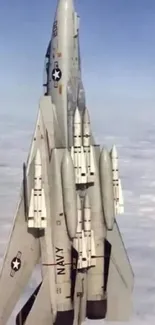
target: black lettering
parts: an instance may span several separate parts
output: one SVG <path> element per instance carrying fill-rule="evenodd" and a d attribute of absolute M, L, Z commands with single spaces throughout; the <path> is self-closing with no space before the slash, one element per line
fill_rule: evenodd
<path fill-rule="evenodd" d="M 57 275 L 65 275 L 65 268 L 61 269 L 58 268 L 57 271 Z"/>
<path fill-rule="evenodd" d="M 63 260 L 59 262 L 58 261 L 57 265 L 65 267 L 64 266 L 64 260 Z"/>
<path fill-rule="evenodd" d="M 56 255 L 56 262 L 62 261 L 61 260 L 64 258 L 62 256 L 58 255 Z M 57 264 L 58 264 L 59 263 L 57 263 Z"/>
<path fill-rule="evenodd" d="M 63 249 L 57 248 L 56 246 L 56 255 L 58 252 L 62 252 L 63 254 Z"/>
<path fill-rule="evenodd" d="M 62 255 L 60 255 L 56 254 L 56 259 L 57 271 L 57 275 L 65 275 L 65 263 L 63 253 L 63 249 L 60 249 L 56 248 L 57 252 L 62 253 Z"/>

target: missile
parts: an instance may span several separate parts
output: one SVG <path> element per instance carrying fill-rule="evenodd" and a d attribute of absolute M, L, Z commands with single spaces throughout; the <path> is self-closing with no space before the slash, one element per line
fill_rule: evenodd
<path fill-rule="evenodd" d="M 96 264 L 95 255 L 96 257 L 95 249 L 94 232 L 91 228 L 91 210 L 89 198 L 88 193 L 87 193 L 84 200 L 84 219 L 83 224 L 84 222 L 84 233 L 86 242 L 87 256 L 87 261 L 88 267 L 95 266 Z"/>
<path fill-rule="evenodd" d="M 81 199 L 78 193 L 77 195 L 77 199 L 78 219 L 77 232 L 73 242 L 74 246 L 78 252 L 78 255 L 77 272 L 75 289 L 74 298 L 74 320 L 73 325 L 78 325 L 82 323 L 85 319 L 86 315 L 86 311 L 87 283 L 87 276 L 88 258 L 86 245 L 86 241 L 85 234 L 83 228 L 83 212 Z"/>
<path fill-rule="evenodd" d="M 74 239 L 73 238 L 73 243 L 74 247 L 77 251 L 79 254 L 79 241 L 80 235 L 82 231 L 82 209 L 81 200 L 78 193 L 77 194 L 77 226 L 76 235 Z M 80 259 L 80 256 L 79 257 Z"/>
<path fill-rule="evenodd" d="M 91 134 L 90 127 L 90 120 L 89 113 L 87 109 L 88 108 L 85 108 L 83 116 L 83 146 L 85 147 L 89 147 L 90 145 L 90 138 Z"/>
<path fill-rule="evenodd" d="M 77 147 L 78 148 L 82 146 L 82 132 L 81 121 L 81 117 L 78 107 L 77 107 L 75 111 L 74 118 L 74 130 L 73 135 L 74 143 L 74 147 Z"/>
<path fill-rule="evenodd" d="M 62 181 L 63 195 L 64 208 L 67 222 L 67 227 L 69 235 L 71 239 L 75 237 L 77 226 L 77 208 L 76 195 L 75 182 L 74 169 L 72 159 L 70 154 L 67 149 L 66 149 L 63 156 L 61 168 Z"/>
<path fill-rule="evenodd" d="M 78 219 L 77 228 L 77 233 L 80 233 L 82 230 L 82 206 L 80 197 L 78 193 L 77 194 L 77 206 L 78 216 L 77 221 Z"/>
<path fill-rule="evenodd" d="M 74 116 L 73 126 L 73 131 L 74 145 L 71 149 L 71 154 L 73 161 L 75 173 L 75 183 L 78 184 L 85 184 L 87 181 L 86 172 L 86 168 L 85 157 L 83 148 L 82 143 L 82 135 L 81 116 L 78 108 L 76 108 Z"/>
<path fill-rule="evenodd" d="M 110 230 L 114 229 L 113 228 L 114 220 L 115 219 L 114 206 L 113 185 L 112 174 L 112 166 L 110 157 L 109 153 L 106 148 L 103 148 L 100 155 L 99 167 L 100 169 L 101 192 L 102 200 L 102 206 L 107 229 Z"/>
<path fill-rule="evenodd" d="M 34 180 L 34 187 L 31 191 L 30 203 L 28 217 L 28 228 L 39 228 L 41 229 L 46 228 L 47 224 L 46 217 L 46 210 L 45 195 L 44 190 L 42 186 L 42 168 L 40 151 L 38 148 L 35 158 L 35 162 L 34 167 L 35 165 Z"/>
<path fill-rule="evenodd" d="M 91 146 L 91 137 L 90 120 L 89 113 L 87 109 L 88 108 L 85 108 L 83 116 L 83 145 L 85 157 L 87 174 L 87 182 L 90 183 L 94 182 L 94 176 L 95 170 L 93 148 L 93 146 Z"/>
<path fill-rule="evenodd" d="M 78 261 L 77 268 L 78 270 L 83 269 L 85 269 L 87 266 L 87 255 L 86 248 L 85 237 L 83 229 L 82 212 L 82 208 L 81 200 L 78 193 L 77 195 L 77 228 L 76 235 L 73 241 L 73 244 L 78 253 Z"/>
<path fill-rule="evenodd" d="M 122 190 L 121 181 L 119 177 L 118 160 L 118 156 L 116 147 L 115 144 L 112 148 L 110 155 L 111 156 L 112 166 L 112 173 L 113 187 L 114 203 L 115 215 L 124 213 L 124 202 Z"/>

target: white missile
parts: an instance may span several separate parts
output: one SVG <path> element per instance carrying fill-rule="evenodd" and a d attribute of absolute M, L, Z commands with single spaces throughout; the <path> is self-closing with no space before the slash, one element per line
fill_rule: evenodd
<path fill-rule="evenodd" d="M 77 217 L 77 221 L 78 219 L 77 224 L 77 233 L 80 233 L 82 230 L 82 207 L 81 200 L 78 193 L 77 194 L 77 212 L 78 210 Z"/>
<path fill-rule="evenodd" d="M 73 133 L 74 141 L 74 145 L 71 149 L 71 154 L 73 161 L 75 173 L 75 183 L 78 184 L 84 184 L 87 182 L 86 173 L 86 168 L 85 157 L 83 148 L 82 143 L 82 131 L 81 116 L 78 108 L 76 108 L 74 116 L 73 130 L 74 129 Z"/>
<path fill-rule="evenodd" d="M 74 165 L 75 181 L 76 184 L 83 184 L 87 183 L 86 170 L 86 165 L 84 152 L 83 147 L 76 148 L 72 147 L 71 150 L 71 155 L 73 162 Z"/>
<path fill-rule="evenodd" d="M 88 268 L 87 267 L 87 253 L 85 240 L 84 231 L 82 230 L 80 235 L 79 246 L 79 252 L 81 256 L 81 258 L 79 259 L 77 268 L 80 269 Z"/>
<path fill-rule="evenodd" d="M 83 117 L 83 145 L 85 157 L 86 164 L 87 182 L 90 183 L 94 182 L 95 165 L 94 162 L 94 155 L 93 153 L 94 149 L 91 145 L 90 136 L 91 138 L 90 120 L 89 113 L 87 109 L 85 108 L 84 114 Z"/>
<path fill-rule="evenodd" d="M 78 107 L 77 107 L 75 111 L 74 117 L 74 121 L 73 126 L 74 130 L 73 134 L 74 140 L 74 147 L 81 147 L 82 145 L 82 130 L 81 117 Z"/>
<path fill-rule="evenodd" d="M 96 262 L 95 255 L 96 257 L 95 248 L 94 232 L 91 228 L 91 210 L 89 198 L 88 194 L 86 194 L 84 202 L 84 232 L 86 243 L 87 257 L 87 261 L 88 267 L 95 266 L 96 264 Z"/>
<path fill-rule="evenodd" d="M 66 149 L 63 156 L 61 168 L 62 181 L 63 193 L 64 208 L 67 222 L 67 227 L 70 238 L 74 238 L 76 233 L 77 226 L 77 206 L 76 197 L 75 180 L 73 163 L 70 154 L 67 149 Z M 75 219 L 76 222 L 71 221 Z"/>
<path fill-rule="evenodd" d="M 79 242 L 79 236 L 82 231 L 82 210 L 81 201 L 79 196 L 77 193 L 77 226 L 76 235 L 73 241 L 74 247 L 79 253 L 79 245 L 78 240 Z"/>
<path fill-rule="evenodd" d="M 85 108 L 83 116 L 83 146 L 85 147 L 89 147 L 90 145 L 90 137 L 91 133 L 90 126 L 90 120 L 89 113 L 87 109 L 88 108 Z"/>
<path fill-rule="evenodd" d="M 77 269 L 82 269 L 87 267 L 87 255 L 85 241 L 84 232 L 82 228 L 82 209 L 81 200 L 78 194 L 77 195 L 77 230 L 76 235 L 73 241 L 73 244 L 79 255 L 78 258 Z"/>
<path fill-rule="evenodd" d="M 109 153 L 106 148 L 103 148 L 100 155 L 100 159 L 99 163 L 100 167 L 100 172 L 101 190 L 102 202 L 102 206 L 104 213 L 105 220 L 107 229 L 110 230 L 114 229 L 113 228 L 114 220 L 115 219 L 114 206 L 113 185 L 112 174 L 112 166 L 110 157 Z"/>
<path fill-rule="evenodd" d="M 119 177 L 118 162 L 118 156 L 116 147 L 115 144 L 112 148 L 111 153 L 112 169 L 113 188 L 114 198 L 114 205 L 115 215 L 124 213 L 124 200 L 122 191 L 121 182 Z"/>
<path fill-rule="evenodd" d="M 88 182 L 90 183 L 94 183 L 95 167 L 95 159 L 94 146 L 90 146 L 89 148 L 84 147 L 84 149 L 86 157 L 86 164 L 88 172 Z"/>
<path fill-rule="evenodd" d="M 46 213 L 47 215 L 46 210 L 45 195 L 44 190 L 42 186 L 42 168 L 40 150 L 38 149 L 36 153 L 34 167 L 35 165 L 34 176 L 34 187 L 31 191 L 30 203 L 29 207 L 28 220 L 28 228 L 39 228 L 41 229 L 46 228 L 47 224 Z"/>

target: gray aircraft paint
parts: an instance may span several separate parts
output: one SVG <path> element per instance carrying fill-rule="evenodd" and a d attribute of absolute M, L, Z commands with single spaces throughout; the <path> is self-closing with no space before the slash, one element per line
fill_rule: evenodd
<path fill-rule="evenodd" d="M 95 171 L 90 182 L 83 184 L 75 184 L 74 173 L 70 173 L 70 168 L 62 168 L 64 152 L 67 151 L 71 162 L 70 148 L 73 144 L 74 112 L 77 107 L 81 115 L 81 122 L 84 126 L 83 116 L 89 120 L 87 112 L 83 113 L 85 106 L 85 95 L 81 75 L 81 65 L 79 43 L 79 21 L 73 5 L 73 0 L 59 0 L 54 21 L 51 38 L 46 55 L 46 70 L 45 95 L 40 99 L 38 116 L 34 134 L 30 148 L 27 162 L 24 166 L 23 179 L 18 206 L 10 238 L 4 259 L 0 276 L 0 325 L 5 325 L 30 278 L 35 265 L 40 262 L 41 268 L 42 283 L 32 303 L 28 303 L 27 312 L 26 325 L 31 325 L 35 323 L 42 325 L 67 323 L 69 325 L 80 325 L 86 318 L 107 318 L 107 320 L 126 320 L 130 317 L 132 306 L 133 274 L 116 220 L 113 225 L 112 230 L 108 231 L 106 226 L 104 210 L 106 202 L 106 211 L 109 216 L 112 209 L 112 198 L 105 191 L 106 169 L 103 174 L 99 168 L 100 146 L 96 145 L 91 129 L 87 129 L 90 141 Z M 80 197 L 82 204 L 82 218 L 84 218 L 84 201 L 85 195 L 89 196 L 90 213 L 91 219 L 82 222 L 90 222 L 94 235 L 92 242 L 95 247 L 95 266 L 91 267 L 87 266 L 77 269 L 78 253 L 73 246 L 74 236 L 76 232 L 77 220 L 76 191 Z M 28 221 L 32 195 L 32 191 L 36 185 L 36 157 L 38 150 L 41 158 L 41 181 L 45 204 L 40 209 L 34 205 L 34 214 L 36 209 L 41 213 L 46 212 L 47 227 L 43 229 L 37 228 L 28 228 Z M 90 145 L 85 150 L 85 155 L 89 155 Z M 71 194 L 67 194 L 68 188 Z M 99 310 L 95 311 L 96 305 Z"/>

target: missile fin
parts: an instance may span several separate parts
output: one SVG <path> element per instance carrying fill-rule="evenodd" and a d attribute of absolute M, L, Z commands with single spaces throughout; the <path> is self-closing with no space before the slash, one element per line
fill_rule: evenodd
<path fill-rule="evenodd" d="M 29 207 L 28 220 L 28 228 L 33 228 L 34 226 L 34 189 L 32 189 L 31 192 L 30 203 Z"/>
<path fill-rule="evenodd" d="M 94 257 L 96 257 L 95 242 L 94 236 L 94 232 L 95 231 L 91 230 L 91 266 L 96 266 L 96 258 Z"/>

